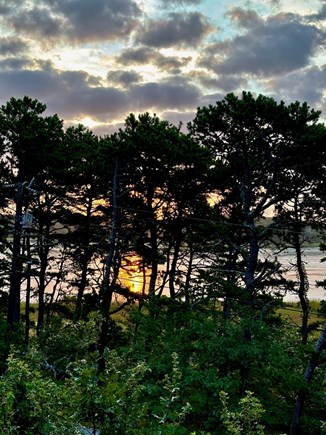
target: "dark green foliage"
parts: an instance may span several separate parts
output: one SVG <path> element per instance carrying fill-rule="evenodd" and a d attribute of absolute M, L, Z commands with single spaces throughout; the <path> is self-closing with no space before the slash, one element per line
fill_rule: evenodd
<path fill-rule="evenodd" d="M 1 107 L 0 112 L 0 126 L 1 138 L 7 152 L 8 166 L 12 172 L 14 179 L 21 182 L 30 181 L 33 177 L 39 178 L 43 181 L 44 176 L 51 178 L 52 174 L 48 173 L 52 169 L 59 168 L 62 160 L 62 149 L 60 146 L 62 140 L 63 132 L 62 128 L 63 122 L 56 115 L 47 117 L 42 115 L 46 109 L 45 105 L 38 101 L 25 96 L 21 99 L 11 98 L 9 102 Z"/>
<path fill-rule="evenodd" d="M 326 317 L 326 302 L 325 300 L 321 300 L 320 303 L 320 307 L 318 311 L 318 312 L 321 316 Z"/>
<path fill-rule="evenodd" d="M 310 361 L 315 361 L 313 342 L 320 327 L 318 321 L 308 327 L 309 309 L 307 278 L 301 256 L 307 227 L 319 232 L 325 221 L 325 127 L 318 123 L 319 113 L 298 102 L 288 105 L 265 96 L 244 92 L 240 97 L 230 94 L 213 106 L 199 108 L 188 135 L 169 123 L 147 113 L 127 118 L 123 130 L 102 139 L 81 125 L 64 130 L 58 116 L 44 116 L 45 105 L 28 97 L 13 99 L 0 108 L 0 152 L 3 164 L 0 169 L 0 204 L 3 213 L 0 224 L 1 260 L 0 329 L 1 391 L 0 432 L 11 434 L 75 434 L 81 425 L 104 434 L 251 434 L 288 433 L 297 396 L 303 394 L 305 406 L 299 417 L 301 433 L 321 434 L 325 410 L 325 351 L 321 349 L 313 378 L 307 384 L 304 372 Z M 9 280 L 12 233 L 6 207 L 15 208 L 14 188 L 20 187 L 23 194 L 21 209 L 33 211 L 34 221 L 30 231 L 22 228 L 20 216 L 16 216 L 15 234 L 17 266 L 14 274 L 19 292 L 30 287 L 38 305 L 38 318 L 34 325 L 28 322 L 31 310 L 24 313 L 25 343 L 19 326 L 8 327 L 5 317 L 8 311 L 6 296 Z M 285 289 L 297 290 L 304 315 L 301 330 L 274 313 Z M 289 244 L 296 248 L 297 281 L 287 281 L 277 251 Z M 130 290 L 128 280 L 122 278 L 122 271 L 143 286 L 137 295 Z M 28 189 L 28 184 L 34 176 L 37 192 Z M 11 190 L 4 185 L 19 182 Z M 322 300 L 320 314 L 325 314 Z"/>
<path fill-rule="evenodd" d="M 236 322 L 224 321 L 221 311 L 202 305 L 190 310 L 188 304 L 171 302 L 168 298 L 154 314 L 140 313 L 137 309 L 130 314 L 126 332 L 111 328 L 112 343 L 105 353 L 106 367 L 104 372 L 98 373 L 98 354 L 96 346 L 100 320 L 95 317 L 86 322 L 61 322 L 44 329 L 38 340 L 41 352 L 33 346 L 27 356 L 14 356 L 9 365 L 9 370 L 1 379 L 1 385 L 8 393 L 2 398 L 7 424 L 30 428 L 31 433 L 53 433 L 39 428 L 46 412 L 49 426 L 60 416 L 62 427 L 73 422 L 114 434 L 163 433 L 187 434 L 192 432 L 217 434 L 230 433 L 224 428 L 250 427 L 258 434 L 261 426 L 265 426 L 266 432 L 287 433 L 296 392 L 304 386 L 302 370 L 309 358 L 309 348 L 300 344 L 300 335 L 286 323 L 276 328 L 258 320 L 243 319 Z M 318 433 L 323 415 L 323 371 L 321 370 L 306 390 L 308 398 L 302 425 L 307 433 Z M 252 341 L 246 341 L 244 332 L 249 323 L 252 331 Z M 45 399 L 46 407 L 35 417 L 35 411 Z M 20 407 L 20 414 L 12 413 L 13 407 Z M 52 404 L 56 397 L 62 407 Z M 221 401 L 221 394 L 227 395 L 227 401 Z M 241 390 L 249 392 L 241 399 Z M 26 400 L 33 394 L 32 402 Z M 8 395 L 12 391 L 12 400 Z"/>
<path fill-rule="evenodd" d="M 76 402 L 72 399 L 74 394 L 71 388 L 64 384 L 55 381 L 49 377 L 40 369 L 41 365 L 41 359 L 40 355 L 36 349 L 31 349 L 31 351 L 23 357 L 13 354 L 8 357 L 8 367 L 6 372 L 0 379 L 1 404 L 0 411 L 0 427 L 1 433 L 29 435 L 35 434 L 46 435 L 63 433 L 78 434 L 77 429 L 76 411 L 75 408 Z"/>

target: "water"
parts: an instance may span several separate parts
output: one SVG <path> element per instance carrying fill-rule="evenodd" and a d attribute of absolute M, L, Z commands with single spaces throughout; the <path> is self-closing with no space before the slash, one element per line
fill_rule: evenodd
<path fill-rule="evenodd" d="M 304 249 L 304 259 L 309 282 L 308 298 L 318 300 L 326 300 L 326 291 L 322 288 L 316 286 L 316 280 L 322 280 L 326 279 L 326 262 L 321 264 L 321 259 L 326 256 L 326 254 L 320 252 L 319 247 L 309 247 Z M 121 283 L 132 291 L 142 293 L 143 287 L 143 274 L 139 267 L 139 257 L 132 255 L 128 258 L 128 266 L 126 270 L 122 270 L 119 276 Z M 286 274 L 286 278 L 296 281 L 297 277 L 295 268 L 293 265 L 295 262 L 295 254 L 293 249 L 288 249 L 277 255 L 279 261 L 285 268 L 290 269 Z M 289 293 L 284 296 L 284 301 L 298 301 L 298 296 L 293 293 Z M 50 283 L 47 288 L 47 293 L 51 293 L 53 289 L 53 284 Z M 169 288 L 167 283 L 166 285 L 163 294 L 169 295 Z M 148 288 L 149 275 L 147 272 L 146 276 L 147 286 Z M 37 288 L 37 283 L 32 280 L 33 287 Z M 274 256 L 272 253 L 268 254 Z"/>
<path fill-rule="evenodd" d="M 316 286 L 316 280 L 322 280 L 326 279 L 326 262 L 322 264 L 321 260 L 326 254 L 321 252 L 318 247 L 308 247 L 304 249 L 303 258 L 305 262 L 306 271 L 308 276 L 309 286 L 308 297 L 310 300 L 314 299 L 319 300 L 326 299 L 326 291 L 322 288 Z M 295 267 L 293 266 L 294 262 L 295 254 L 293 249 L 288 249 L 277 256 L 281 264 L 291 269 L 287 272 L 286 277 L 295 281 L 297 280 Z M 284 301 L 298 301 L 298 297 L 294 294 L 290 293 L 284 296 Z"/>

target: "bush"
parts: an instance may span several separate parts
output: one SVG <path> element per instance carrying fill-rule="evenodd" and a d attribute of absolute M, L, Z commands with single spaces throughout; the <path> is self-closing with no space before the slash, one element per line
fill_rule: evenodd
<path fill-rule="evenodd" d="M 65 433 L 74 434 L 78 434 L 74 398 L 74 392 L 63 383 L 56 382 L 45 375 L 41 370 L 41 361 L 39 353 L 34 349 L 29 352 L 24 358 L 19 358 L 15 353 L 11 353 L 8 358 L 8 366 L 7 371 L 0 377 L 0 432 L 4 434 L 31 435 L 56 435 Z"/>

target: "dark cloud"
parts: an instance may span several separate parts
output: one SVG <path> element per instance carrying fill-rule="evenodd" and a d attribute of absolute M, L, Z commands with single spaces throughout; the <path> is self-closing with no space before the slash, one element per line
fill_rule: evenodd
<path fill-rule="evenodd" d="M 45 42 L 50 38 L 62 36 L 63 32 L 63 26 L 64 24 L 63 17 L 55 17 L 48 8 L 40 7 L 36 7 L 29 10 L 24 9 L 20 10 L 18 9 L 15 14 L 14 10 L 9 22 L 18 33 L 24 33 L 28 35 L 36 35 L 45 38 Z"/>
<path fill-rule="evenodd" d="M 326 88 L 326 64 L 320 67 L 316 66 L 305 68 L 301 70 L 295 71 L 282 77 L 271 80 L 267 82 L 268 89 L 274 94 L 287 101 L 305 101 L 313 107 L 321 108 L 325 104 L 324 91 Z"/>
<path fill-rule="evenodd" d="M 27 69 L 32 66 L 32 63 L 30 59 L 26 58 L 18 58 L 14 57 L 12 58 L 8 58 L 0 61 L 0 70 L 4 71 L 9 70 L 14 70 Z"/>
<path fill-rule="evenodd" d="M 272 6 L 277 7 L 281 6 L 280 5 L 280 0 L 269 0 L 269 2 Z"/>
<path fill-rule="evenodd" d="M 289 14 L 280 14 L 270 17 L 266 21 L 244 19 L 245 15 L 243 12 L 240 22 L 237 14 L 237 21 L 246 26 L 247 30 L 245 34 L 238 36 L 231 40 L 224 41 L 211 46 L 207 51 L 207 55 L 202 58 L 199 64 L 214 71 L 218 74 L 252 74 L 256 76 L 271 76 L 277 74 L 283 74 L 307 66 L 320 42 L 321 34 L 317 27 L 300 22 L 297 16 Z M 253 27 L 248 27 L 250 21 Z"/>
<path fill-rule="evenodd" d="M 156 55 L 156 51 L 148 47 L 141 47 L 135 48 L 127 49 L 121 52 L 121 53 L 117 58 L 117 62 L 126 65 L 142 65 L 150 63 L 154 59 Z"/>
<path fill-rule="evenodd" d="M 180 69 L 188 64 L 192 59 L 191 57 L 181 57 L 165 56 L 156 50 L 148 47 L 140 47 L 133 49 L 128 49 L 122 52 L 117 58 L 117 62 L 121 64 L 126 66 L 133 65 L 146 65 L 151 64 L 155 66 L 162 71 L 166 71 L 173 74 L 180 73 Z"/>
<path fill-rule="evenodd" d="M 209 94 L 203 95 L 200 100 L 199 105 L 200 107 L 212 105 L 215 105 L 217 101 L 221 101 L 225 97 L 225 93 L 217 92 L 219 93 Z"/>
<path fill-rule="evenodd" d="M 6 17 L 7 15 L 11 15 L 12 11 L 16 9 L 18 11 L 21 6 L 21 0 L 10 0 L 12 1 L 4 0 L 0 0 L 0 13 L 1 17 Z"/>
<path fill-rule="evenodd" d="M 165 56 L 161 55 L 156 57 L 154 64 L 156 65 L 159 70 L 167 72 L 174 75 L 181 74 L 181 69 L 187 65 L 189 64 L 189 63 L 192 59 L 192 57 L 183 57 L 179 58 L 170 56 Z"/>
<path fill-rule="evenodd" d="M 43 0 L 42 4 L 36 4 L 31 9 L 26 5 L 19 8 L 13 8 L 7 14 L 8 25 L 12 25 L 18 32 L 23 32 L 29 35 L 38 35 L 46 39 L 45 41 L 50 38 L 59 38 L 69 42 L 75 43 L 93 41 L 116 40 L 128 37 L 130 34 L 139 23 L 138 21 L 142 14 L 140 9 L 134 0 L 97 0 L 93 2 L 86 0 Z"/>
<path fill-rule="evenodd" d="M 26 42 L 19 38 L 13 37 L 0 37 L 0 55 L 17 55 L 22 53 L 28 49 L 28 45 Z"/>
<path fill-rule="evenodd" d="M 106 136 L 112 134 L 116 132 L 120 129 L 124 129 L 124 122 L 120 122 L 114 123 L 105 122 L 103 123 L 98 125 L 91 128 L 91 129 L 95 135 L 100 136 Z"/>
<path fill-rule="evenodd" d="M 22 98 L 25 94 L 46 103 L 49 111 L 52 113 L 56 113 L 67 120 L 75 118 L 73 117 L 92 116 L 98 119 L 107 120 L 110 116 L 114 118 L 122 115 L 130 110 L 130 101 L 125 93 L 117 89 L 106 87 L 94 87 L 90 84 L 97 80 L 83 71 L 79 71 L 63 72 L 52 69 L 48 64 L 44 69 L 32 70 L 4 71 L 0 72 L 0 86 L 2 90 L 1 104 L 13 97 Z"/>
<path fill-rule="evenodd" d="M 321 8 L 317 13 L 313 14 L 307 16 L 308 19 L 313 20 L 325 20 L 326 18 L 326 4 L 324 3 Z"/>
<path fill-rule="evenodd" d="M 174 109 L 183 110 L 196 107 L 201 95 L 200 89 L 186 82 L 183 82 L 177 79 L 173 80 L 171 79 L 168 81 L 147 83 L 140 86 L 137 86 L 131 89 L 129 94 L 131 99 L 139 110 L 147 110 L 147 108 L 153 108 L 160 111 L 165 110 L 172 110 Z"/>
<path fill-rule="evenodd" d="M 165 7 L 176 6 L 195 5 L 202 3 L 202 0 L 160 0 L 160 3 Z"/>
<path fill-rule="evenodd" d="M 183 46 L 198 46 L 206 35 L 208 35 L 213 29 L 205 17 L 201 14 L 197 12 L 193 12 L 189 13 L 170 13 L 167 18 L 155 21 L 150 19 L 146 24 L 145 27 L 141 29 L 136 36 L 136 42 L 149 46 L 164 48 L 162 47 Z"/>
<path fill-rule="evenodd" d="M 259 25 L 263 23 L 263 19 L 258 15 L 256 11 L 250 10 L 246 10 L 242 8 L 238 7 L 233 7 L 227 14 L 227 15 L 232 21 L 236 23 L 241 27 L 250 29 L 251 28 L 255 26 Z"/>
<path fill-rule="evenodd" d="M 101 123 L 97 131 L 109 131 L 131 112 L 153 111 L 176 124 L 191 120 L 197 106 L 212 104 L 221 99 L 229 92 L 237 93 L 243 89 L 256 89 L 288 100 L 307 100 L 312 106 L 325 107 L 326 67 L 309 66 L 313 57 L 318 55 L 325 38 L 320 21 L 326 18 L 326 2 L 319 2 L 320 8 L 310 15 L 278 14 L 264 18 L 254 10 L 237 7 L 231 8 L 227 14 L 229 27 L 232 37 L 204 46 L 207 36 L 212 37 L 213 28 L 208 18 L 198 12 L 189 12 L 189 7 L 200 4 L 202 0 L 158 0 L 157 7 L 161 19 L 154 19 L 155 13 L 147 20 L 138 5 L 145 4 L 139 0 L 56 0 L 11 0 L 0 0 L 0 19 L 4 35 L 20 35 L 16 37 L 0 37 L 0 82 L 2 104 L 12 96 L 21 97 L 26 94 L 47 104 L 49 113 L 57 113 L 67 121 L 91 117 Z M 60 59 L 60 44 L 83 44 L 66 65 L 71 68 L 79 62 L 89 71 L 62 71 L 55 68 L 54 63 L 43 61 L 31 56 L 32 42 L 38 50 L 43 48 L 42 59 L 53 56 L 53 60 Z M 109 58 L 109 69 L 106 78 L 98 77 L 90 71 L 98 70 L 101 60 Z M 150 83 L 146 83 L 146 72 L 139 71 L 141 66 L 151 67 L 155 72 L 160 71 L 160 80 L 153 75 Z M 163 50 L 163 48 L 194 48 L 194 57 L 183 57 L 176 54 L 178 50 Z M 189 72 L 187 67 L 199 55 L 198 70 Z M 273 6 L 274 12 L 279 5 L 278 0 L 264 0 L 265 6 Z M 126 47 L 124 38 L 133 38 L 133 47 L 121 51 L 121 47 Z M 98 42 L 89 57 L 85 59 L 90 50 L 89 42 Z M 167 14 L 166 8 L 174 8 L 174 13 Z M 179 5 L 183 7 L 183 13 L 177 13 Z M 246 3 L 258 5 L 259 0 Z M 228 2 L 235 5 L 241 2 Z"/>
<path fill-rule="evenodd" d="M 131 70 L 127 71 L 121 70 L 116 70 L 112 71 L 108 71 L 107 78 L 108 82 L 125 87 L 127 87 L 133 84 L 140 82 L 142 79 L 142 75 L 141 75 L 135 71 Z"/>
<path fill-rule="evenodd" d="M 131 112 L 147 111 L 152 108 L 157 113 L 164 111 L 192 109 L 197 106 L 201 93 L 199 89 L 185 81 L 176 78 L 158 83 L 134 84 L 125 89 L 119 89 L 115 87 L 103 86 L 93 86 L 92 84 L 97 82 L 97 78 L 82 71 L 59 71 L 53 68 L 50 63 L 39 64 L 44 66 L 36 70 L 0 71 L 0 86 L 2 90 L 1 105 L 12 97 L 21 98 L 25 95 L 38 99 L 46 104 L 50 113 L 56 113 L 66 121 L 74 119 L 79 119 L 85 116 L 93 118 L 103 123 L 125 118 Z"/>
<path fill-rule="evenodd" d="M 115 88 L 104 87 L 98 88 L 85 87 L 82 93 L 75 90 L 70 91 L 63 101 L 63 95 L 55 96 L 49 100 L 48 107 L 53 109 L 65 118 L 79 117 L 87 116 L 103 122 L 112 119 L 116 119 L 124 115 L 125 113 L 130 111 L 131 104 L 126 93 Z"/>
<path fill-rule="evenodd" d="M 1 98 L 8 100 L 12 96 L 19 99 L 25 95 L 29 95 L 33 98 L 42 99 L 60 92 L 60 88 L 59 83 L 48 74 L 43 71 L 17 70 L 19 71 L 4 71 L 0 73 L 0 86 L 2 90 Z"/>
<path fill-rule="evenodd" d="M 213 76 L 209 74 L 202 72 L 195 71 L 190 75 L 200 81 L 201 85 L 209 89 L 220 89 L 226 92 L 232 92 L 240 88 L 247 88 L 247 79 L 238 75 L 231 75 Z"/>
<path fill-rule="evenodd" d="M 177 126 L 181 124 L 183 125 L 182 130 L 185 131 L 187 123 L 192 121 L 195 117 L 195 107 L 193 111 L 182 112 L 172 111 L 163 112 L 161 115 L 161 118 L 168 121 L 173 124 Z"/>

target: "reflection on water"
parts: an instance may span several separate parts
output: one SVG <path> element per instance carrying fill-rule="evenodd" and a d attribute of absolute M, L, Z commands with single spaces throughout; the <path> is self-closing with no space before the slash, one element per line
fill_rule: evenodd
<path fill-rule="evenodd" d="M 141 257 L 134 255 L 129 255 L 122 260 L 122 264 L 119 273 L 119 280 L 122 286 L 128 287 L 130 291 L 138 293 L 142 293 L 144 288 L 144 277 L 145 279 L 145 287 L 146 285 L 146 276 L 144 276 L 141 259 Z"/>
<path fill-rule="evenodd" d="M 309 299 L 315 299 L 317 300 L 326 299 L 326 291 L 322 288 L 316 286 L 316 280 L 322 280 L 326 279 L 326 262 L 321 264 L 321 259 L 325 256 L 319 249 L 318 247 L 309 247 L 304 249 L 304 259 L 309 282 L 309 288 L 308 295 Z M 148 269 L 144 275 L 141 259 L 138 255 L 129 255 L 123 260 L 122 267 L 119 273 L 119 278 L 121 285 L 127 287 L 134 292 L 141 293 L 148 288 L 149 275 L 150 271 Z M 278 260 L 288 271 L 285 275 L 285 277 L 296 282 L 297 278 L 295 265 L 295 254 L 294 249 L 288 249 L 278 255 Z M 299 297 L 294 293 L 287 293 L 284 297 L 284 301 L 297 301 Z"/>

